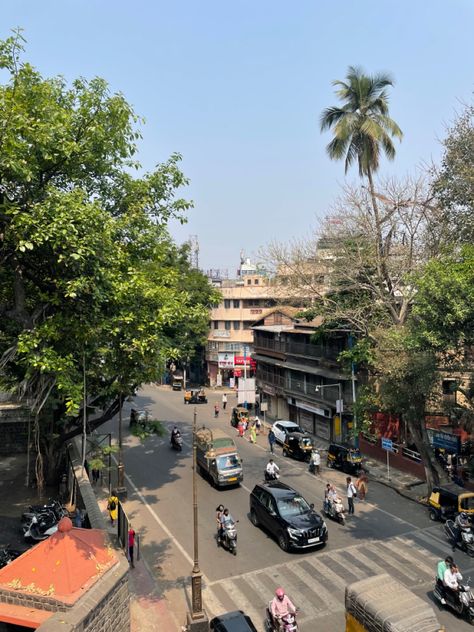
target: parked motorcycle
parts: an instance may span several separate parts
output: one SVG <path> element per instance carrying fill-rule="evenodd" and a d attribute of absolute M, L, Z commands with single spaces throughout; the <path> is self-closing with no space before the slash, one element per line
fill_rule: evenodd
<path fill-rule="evenodd" d="M 15 559 L 21 555 L 21 552 L 13 549 L 10 549 L 8 545 L 5 549 L 0 549 L 0 569 L 11 563 Z"/>
<path fill-rule="evenodd" d="M 296 619 L 297 613 L 288 613 L 286 616 L 279 620 L 274 618 L 271 611 L 271 601 L 266 609 L 265 632 L 298 632 L 299 628 Z"/>
<path fill-rule="evenodd" d="M 58 500 L 53 500 L 50 504 L 42 505 L 30 505 L 26 511 L 21 515 L 21 524 L 23 532 L 28 527 L 35 515 L 38 517 L 42 514 L 46 514 L 52 512 L 56 517 L 58 522 L 63 517 L 67 516 L 68 512 Z"/>
<path fill-rule="evenodd" d="M 172 436 L 171 441 L 171 447 L 176 450 L 178 451 L 182 451 L 183 442 L 182 438 L 180 434 L 177 434 Z"/>
<path fill-rule="evenodd" d="M 329 500 L 323 504 L 323 513 L 328 517 L 339 522 L 343 526 L 345 523 L 344 509 L 341 498 L 337 498 L 335 501 Z"/>
<path fill-rule="evenodd" d="M 31 539 L 37 541 L 41 541 L 46 539 L 58 530 L 58 522 L 57 518 L 53 512 L 49 510 L 49 512 L 33 516 L 30 524 L 26 528 L 24 535 L 24 539 Z"/>
<path fill-rule="evenodd" d="M 237 535 L 236 522 L 228 525 L 224 528 L 222 533 L 218 540 L 218 544 L 222 545 L 226 550 L 230 551 L 233 555 L 237 555 Z"/>
<path fill-rule="evenodd" d="M 433 592 L 434 598 L 438 601 L 440 605 L 445 606 L 464 618 L 472 625 L 474 625 L 474 596 L 473 592 L 468 584 L 460 584 L 458 593 L 454 594 L 448 590 L 444 590 L 440 582 L 437 578 Z"/>
<path fill-rule="evenodd" d="M 463 551 L 467 553 L 470 557 L 474 557 L 474 535 L 472 529 L 465 529 L 461 530 L 461 537 L 456 546 L 460 548 Z M 447 538 L 450 542 L 454 542 L 456 535 L 456 528 L 453 520 L 447 520 L 444 526 L 445 533 Z"/>

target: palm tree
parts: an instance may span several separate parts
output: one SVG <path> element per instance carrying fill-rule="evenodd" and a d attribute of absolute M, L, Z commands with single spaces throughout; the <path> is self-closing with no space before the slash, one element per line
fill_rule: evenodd
<path fill-rule="evenodd" d="M 396 122 L 388 116 L 388 96 L 386 88 L 393 85 L 393 81 L 388 74 L 378 74 L 374 76 L 365 75 L 360 67 L 349 66 L 346 81 L 334 80 L 333 85 L 337 87 L 336 94 L 343 103 L 342 107 L 329 107 L 322 112 L 320 123 L 322 131 L 333 129 L 334 137 L 326 148 L 331 159 L 338 160 L 345 158 L 345 170 L 346 174 L 352 163 L 357 160 L 360 176 L 368 179 L 377 233 L 377 258 L 383 269 L 383 250 L 380 220 L 373 180 L 373 174 L 378 169 L 382 152 L 392 161 L 395 155 L 395 149 L 391 138 L 402 138 L 403 134 Z"/>

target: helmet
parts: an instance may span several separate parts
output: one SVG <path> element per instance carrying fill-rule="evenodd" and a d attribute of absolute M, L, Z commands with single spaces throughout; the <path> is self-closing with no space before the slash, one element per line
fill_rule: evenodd
<path fill-rule="evenodd" d="M 461 512 L 459 515 L 462 520 L 468 520 L 468 516 L 466 512 Z"/>
<path fill-rule="evenodd" d="M 278 599 L 282 600 L 285 595 L 283 588 L 282 589 L 281 587 L 276 589 L 275 594 Z"/>

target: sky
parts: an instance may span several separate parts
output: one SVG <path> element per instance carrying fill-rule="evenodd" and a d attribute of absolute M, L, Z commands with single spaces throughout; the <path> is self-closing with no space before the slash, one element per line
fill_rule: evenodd
<path fill-rule="evenodd" d="M 139 158 L 147 171 L 176 151 L 183 155 L 182 168 L 192 184 L 180 194 L 195 201 L 184 227 L 174 222 L 169 229 L 179 243 L 196 234 L 200 245 L 199 262 L 201 269 L 219 268 L 235 275 L 241 250 L 249 257 L 260 257 L 269 242 L 304 238 L 329 211 L 346 180 L 343 163 L 330 162 L 325 149 L 331 134 L 319 132 L 319 118 L 323 108 L 338 104 L 331 81 L 344 78 L 349 65 L 362 66 L 367 73 L 389 72 L 396 81 L 390 95 L 390 113 L 405 133 L 394 162 L 382 162 L 379 175 L 405 177 L 440 159 L 446 130 L 464 103 L 472 102 L 474 46 L 474 3 L 470 0 L 343 0 L 337 3 L 326 0 L 134 0 L 0 0 L 0 38 L 7 37 L 12 28 L 21 27 L 28 42 L 26 57 L 44 76 L 62 75 L 69 81 L 78 76 L 106 78 L 112 90 L 122 92 L 138 114 L 145 118 Z M 357 178 L 356 168 L 346 176 L 353 183 Z"/>

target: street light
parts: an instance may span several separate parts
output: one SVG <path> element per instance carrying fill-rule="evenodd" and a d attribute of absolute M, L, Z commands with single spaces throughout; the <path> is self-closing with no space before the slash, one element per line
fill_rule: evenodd
<path fill-rule="evenodd" d="M 206 614 L 202 606 L 202 575 L 200 571 L 198 557 L 198 515 L 197 492 L 197 482 L 196 469 L 197 463 L 196 454 L 197 450 L 196 443 L 196 425 L 197 415 L 196 408 L 194 408 L 193 421 L 193 460 L 192 471 L 193 493 L 193 523 L 194 545 L 194 564 L 191 577 L 192 598 L 191 603 L 192 608 L 190 614 L 188 611 L 187 620 L 187 630 L 190 632 L 209 632 L 209 621 Z"/>
<path fill-rule="evenodd" d="M 343 405 L 342 392 L 342 388 L 340 383 L 336 383 L 332 384 L 318 385 L 315 387 L 315 391 L 317 394 L 321 390 L 327 388 L 338 388 L 338 399 L 336 402 L 336 411 L 339 415 L 340 425 L 340 429 L 342 432 L 342 421 Z M 339 431 L 338 436 L 342 435 Z"/>

